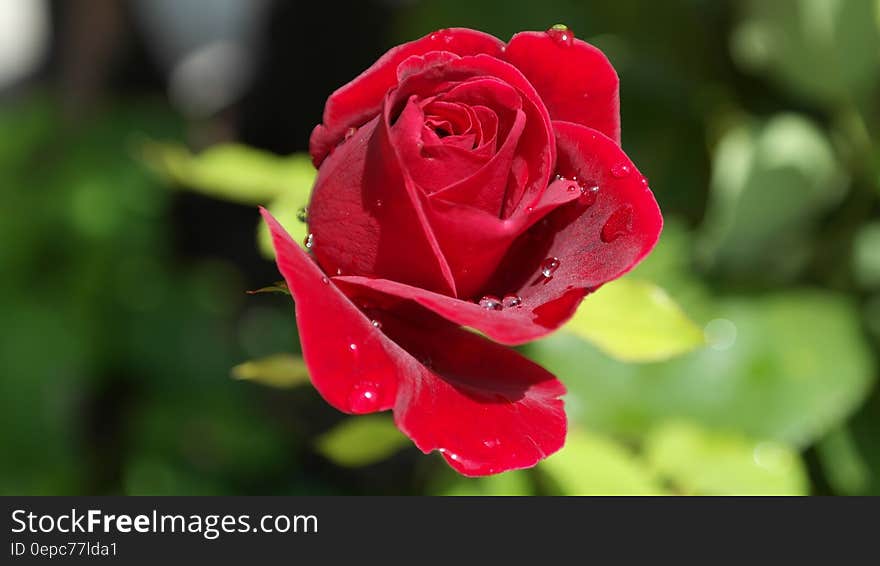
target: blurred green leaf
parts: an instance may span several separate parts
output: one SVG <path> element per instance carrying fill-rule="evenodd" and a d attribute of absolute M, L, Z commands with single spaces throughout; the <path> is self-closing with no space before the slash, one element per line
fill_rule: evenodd
<path fill-rule="evenodd" d="M 650 469 L 640 459 L 625 448 L 608 438 L 577 428 L 569 431 L 566 443 L 562 450 L 539 465 L 539 470 L 548 476 L 556 487 L 565 495 L 660 495 L 666 493 Z"/>
<path fill-rule="evenodd" d="M 861 227 L 855 238 L 853 254 L 853 267 L 856 278 L 860 285 L 869 288 L 880 287 L 880 222 L 872 222 Z"/>
<path fill-rule="evenodd" d="M 281 157 L 243 145 L 235 144 L 222 144 L 210 147 L 196 155 L 180 144 L 148 142 L 143 145 L 142 155 L 146 163 L 169 180 L 212 197 L 244 204 L 265 204 L 290 193 L 305 194 L 307 198 L 316 173 L 308 155 L 302 154 Z"/>
<path fill-rule="evenodd" d="M 397 429 L 390 415 L 384 414 L 374 414 L 345 419 L 334 428 L 316 439 L 316 447 L 319 453 L 341 466 L 350 467 L 366 466 L 384 460 L 408 445 L 410 441 Z"/>
<path fill-rule="evenodd" d="M 480 478 L 469 478 L 458 476 L 450 484 L 439 490 L 432 490 L 432 495 L 457 496 L 521 496 L 534 495 L 534 487 L 527 471 L 517 470 Z"/>
<path fill-rule="evenodd" d="M 875 85 L 878 74 L 877 55 L 880 50 L 880 29 L 877 25 L 879 7 L 876 0 L 752 0 L 742 3 L 743 20 L 732 36 L 732 48 L 734 59 L 743 67 L 761 72 L 797 94 L 810 99 L 833 104 L 842 101 L 863 96 Z"/>
<path fill-rule="evenodd" d="M 255 360 L 249 361 L 236 366 L 230 371 L 235 379 L 252 381 L 273 387 L 284 388 L 289 388 L 309 383 L 309 374 L 305 363 L 300 356 L 282 353 Z"/>
<path fill-rule="evenodd" d="M 656 472 L 670 482 L 678 491 L 688 494 L 713 495 L 806 495 L 808 490 L 806 471 L 797 453 L 777 442 L 751 440 L 741 435 L 710 431 L 685 422 L 671 422 L 659 426 L 646 437 L 644 450 L 646 459 Z"/>
<path fill-rule="evenodd" d="M 713 157 L 713 172 L 709 205 L 703 225 L 701 251 L 704 261 L 728 275 L 747 275 L 752 278 L 786 278 L 798 271 L 807 258 L 810 230 L 820 214 L 838 201 L 842 195 L 843 176 L 828 140 L 812 122 L 798 115 L 785 114 L 776 116 L 757 128 L 739 127 L 728 132 L 720 141 Z"/>
<path fill-rule="evenodd" d="M 585 299 L 572 319 L 563 329 L 595 344 L 604 352 L 623 361 L 639 362 L 656 361 L 671 358 L 704 345 L 703 331 L 691 321 L 664 290 L 648 282 L 629 278 L 625 278 L 607 284 Z"/>
<path fill-rule="evenodd" d="M 572 418 L 591 428 L 638 439 L 656 425 L 671 418 L 687 418 L 712 428 L 738 431 L 753 437 L 780 441 L 800 447 L 808 445 L 842 422 L 862 402 L 874 379 L 874 360 L 862 334 L 858 313 L 853 304 L 841 296 L 825 292 L 794 291 L 757 298 L 730 298 L 719 301 L 706 329 L 711 346 L 666 362 L 634 365 L 614 361 L 576 337 L 560 333 L 524 347 L 527 354 L 565 381 L 569 391 L 568 406 Z"/>
<path fill-rule="evenodd" d="M 236 391 L 236 384 L 231 382 L 205 387 L 188 383 L 176 386 L 159 387 L 147 397 L 142 398 L 128 416 L 124 441 L 135 448 L 124 455 L 126 474 L 138 479 L 129 485 L 129 477 L 125 480 L 128 487 L 142 493 L 155 490 L 161 494 L 179 484 L 179 489 L 193 489 L 192 484 L 201 484 L 194 494 L 213 489 L 212 484 L 226 491 L 243 481 L 256 485 L 264 484 L 287 463 L 291 453 L 291 440 L 276 423 L 269 419 L 240 391 Z M 147 470 L 156 470 L 156 475 L 148 471 L 137 472 L 148 462 Z M 160 473 L 175 481 L 163 482 Z M 178 495 L 188 491 L 176 491 Z"/>

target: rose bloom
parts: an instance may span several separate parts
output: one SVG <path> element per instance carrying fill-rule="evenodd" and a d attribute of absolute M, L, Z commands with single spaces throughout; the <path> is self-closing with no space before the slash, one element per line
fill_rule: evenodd
<path fill-rule="evenodd" d="M 564 445 L 566 429 L 562 384 L 551 374 L 509 347 L 545 336 L 571 317 L 585 295 L 632 269 L 656 244 L 663 221 L 647 182 L 620 148 L 618 76 L 604 54 L 559 25 L 547 31 L 518 33 L 508 43 L 471 29 L 446 29 L 392 49 L 359 76 L 333 93 L 326 102 L 322 123 L 312 133 L 309 149 L 318 173 L 308 210 L 309 237 L 304 251 L 265 210 L 280 268 L 294 299 L 303 352 L 314 386 L 331 405 L 353 415 L 392 409 L 396 425 L 425 453 L 437 450 L 455 470 L 472 477 L 532 466 Z"/>

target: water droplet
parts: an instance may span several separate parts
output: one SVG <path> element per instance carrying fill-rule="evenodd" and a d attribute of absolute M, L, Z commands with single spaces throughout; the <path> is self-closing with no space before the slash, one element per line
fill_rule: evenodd
<path fill-rule="evenodd" d="M 558 268 L 560 264 L 560 260 L 556 257 L 549 257 L 542 262 L 541 267 L 541 272 L 544 277 L 547 278 L 551 277 Z"/>
<path fill-rule="evenodd" d="M 453 38 L 450 34 L 448 29 L 441 29 L 431 34 L 429 37 L 431 41 L 439 41 L 441 40 L 445 43 L 451 43 Z"/>
<path fill-rule="evenodd" d="M 497 297 L 490 295 L 486 295 L 481 298 L 478 302 L 479 306 L 487 310 L 502 310 L 503 306 L 501 301 Z"/>
<path fill-rule="evenodd" d="M 602 229 L 601 234 L 601 238 L 603 242 L 608 243 L 612 242 L 618 238 L 630 232 L 632 223 L 632 207 L 627 205 L 616 210 L 608 219 Z"/>
<path fill-rule="evenodd" d="M 329 279 L 326 277 L 322 277 L 321 280 L 323 284 L 329 284 Z"/>
<path fill-rule="evenodd" d="M 570 46 L 572 43 L 574 35 L 566 25 L 562 24 L 556 24 L 547 30 L 546 32 L 549 37 L 558 44 L 565 47 Z"/>
<path fill-rule="evenodd" d="M 307 223 L 308 219 L 308 211 L 307 207 L 303 207 L 298 210 L 297 215 L 297 220 L 302 223 Z"/>
<path fill-rule="evenodd" d="M 508 294 L 503 297 L 502 302 L 502 306 L 505 308 L 513 308 L 518 307 L 522 305 L 522 299 L 520 296 L 513 294 Z"/>
<path fill-rule="evenodd" d="M 338 267 L 336 270 L 336 275 L 339 276 L 343 274 L 342 269 Z"/>
<path fill-rule="evenodd" d="M 499 439 L 495 438 L 493 439 L 487 439 L 483 441 L 483 445 L 488 448 L 494 448 L 500 445 L 501 443 Z"/>
<path fill-rule="evenodd" d="M 380 388 L 378 384 L 370 382 L 362 382 L 355 386 L 352 390 L 349 396 L 349 408 L 351 412 L 358 414 L 368 413 L 377 410 L 380 405 Z"/>
<path fill-rule="evenodd" d="M 571 183 L 567 188 L 568 193 L 569 192 L 573 192 L 577 190 L 579 190 L 580 186 L 575 183 Z"/>
<path fill-rule="evenodd" d="M 358 348 L 357 344 L 353 343 L 350 343 L 348 347 L 351 352 L 356 352 Z"/>
<path fill-rule="evenodd" d="M 526 208 L 526 212 L 528 213 L 532 213 L 534 212 L 534 208 L 533 206 L 529 206 Z"/>
<path fill-rule="evenodd" d="M 375 202 L 375 207 L 378 208 L 382 208 L 384 204 L 384 203 L 381 199 L 377 199 Z"/>
<path fill-rule="evenodd" d="M 599 190 L 599 185 L 593 182 L 580 184 L 581 195 L 580 202 L 587 207 L 592 206 L 596 202 Z"/>
<path fill-rule="evenodd" d="M 314 235 L 313 233 L 309 233 L 305 239 L 304 244 L 307 249 L 311 249 L 313 248 L 315 244 L 315 240 Z"/>
<path fill-rule="evenodd" d="M 358 130 L 358 128 L 354 127 L 349 127 L 346 131 L 344 135 L 344 140 L 346 141 L 348 140 L 356 134 Z"/>
<path fill-rule="evenodd" d="M 630 174 L 631 170 L 630 166 L 623 162 L 616 165 L 611 168 L 611 173 L 614 177 L 619 178 L 624 178 Z"/>
<path fill-rule="evenodd" d="M 374 319 L 372 321 L 371 319 L 371 324 L 374 328 L 378 329 L 382 329 L 382 325 L 380 321 Z"/>

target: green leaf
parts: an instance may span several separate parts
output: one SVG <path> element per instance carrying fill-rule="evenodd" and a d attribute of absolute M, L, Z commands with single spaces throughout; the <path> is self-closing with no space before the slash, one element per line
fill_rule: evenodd
<path fill-rule="evenodd" d="M 723 136 L 714 153 L 710 200 L 702 231 L 703 241 L 699 251 L 704 262 L 726 275 L 746 276 L 751 279 L 786 279 L 797 273 L 808 258 L 810 233 L 820 214 L 839 201 L 843 193 L 844 178 L 829 142 L 821 131 L 810 121 L 797 115 L 783 113 L 754 128 L 742 126 L 729 131 Z"/>
<path fill-rule="evenodd" d="M 319 453 L 339 465 L 346 467 L 357 467 L 366 466 L 384 460 L 408 445 L 410 441 L 396 428 L 391 417 L 385 414 L 375 414 L 345 419 L 334 428 L 317 438 L 316 447 Z"/>
<path fill-rule="evenodd" d="M 250 205 L 265 204 L 292 193 L 305 195 L 307 200 L 316 172 L 307 155 L 299 154 L 283 157 L 237 144 L 224 144 L 213 146 L 195 155 L 182 145 L 147 142 L 142 146 L 142 157 L 149 166 L 170 181 L 215 198 Z"/>
<path fill-rule="evenodd" d="M 436 495 L 453 496 L 523 496 L 534 495 L 534 488 L 528 472 L 523 470 L 517 470 L 480 478 L 467 478 L 459 476 L 442 488 L 432 490 L 432 494 Z"/>
<path fill-rule="evenodd" d="M 761 73 L 802 97 L 830 104 L 862 96 L 870 92 L 878 75 L 877 54 L 880 50 L 880 29 L 877 24 L 879 8 L 875 0 L 752 0 L 742 3 L 743 20 L 733 34 L 732 49 L 734 58 L 741 66 Z"/>
<path fill-rule="evenodd" d="M 806 495 L 808 490 L 808 482 L 804 466 L 797 453 L 783 444 L 769 441 L 755 441 L 739 434 L 710 431 L 686 422 L 671 422 L 659 426 L 646 437 L 644 450 L 645 458 L 656 471 L 680 492 L 688 494 L 713 495 Z"/>
<path fill-rule="evenodd" d="M 309 374 L 305 363 L 300 356 L 282 353 L 255 360 L 249 361 L 236 366 L 230 371 L 235 379 L 252 381 L 273 387 L 284 388 L 289 388 L 309 383 Z"/>
<path fill-rule="evenodd" d="M 850 301 L 834 293 L 792 290 L 785 293 L 753 298 L 728 298 L 717 302 L 707 329 L 711 346 L 665 362 L 634 365 L 612 360 L 577 337 L 560 333 L 524 347 L 527 354 L 565 382 L 569 390 L 567 405 L 571 418 L 590 428 L 637 439 L 658 424 L 672 418 L 683 417 L 712 428 L 738 431 L 753 437 L 780 441 L 799 447 L 809 445 L 846 419 L 862 403 L 874 379 L 875 361 L 862 333 L 859 313 Z"/>
<path fill-rule="evenodd" d="M 563 329 L 593 343 L 607 354 L 624 361 L 643 362 L 667 359 L 695 349 L 704 344 L 703 330 L 692 322 L 664 290 L 646 281 L 625 278 L 607 284 L 585 299 L 572 319 Z"/>
<path fill-rule="evenodd" d="M 660 495 L 665 493 L 653 473 L 640 459 L 625 448 L 608 438 L 580 429 L 574 429 L 569 431 L 566 443 L 562 450 L 539 465 L 539 470 L 547 476 L 564 495 Z"/>

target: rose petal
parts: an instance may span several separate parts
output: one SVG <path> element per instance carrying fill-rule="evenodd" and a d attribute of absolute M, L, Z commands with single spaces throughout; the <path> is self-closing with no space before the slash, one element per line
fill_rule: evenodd
<path fill-rule="evenodd" d="M 515 239 L 559 205 L 577 198 L 580 193 L 568 191 L 570 183 L 566 181 L 554 181 L 539 193 L 531 192 L 527 193 L 517 212 L 504 220 L 482 210 L 447 201 L 435 195 L 429 197 L 430 201 L 424 207 L 447 262 L 454 276 L 459 297 L 476 299 L 481 292 L 500 292 L 504 289 L 486 289 L 487 281 L 496 270 Z"/>
<path fill-rule="evenodd" d="M 507 218 L 523 198 L 533 199 L 547 187 L 555 160 L 555 141 L 549 114 L 538 94 L 521 72 L 513 66 L 497 58 L 483 55 L 461 57 L 438 65 L 426 63 L 423 72 L 411 72 L 385 102 L 385 111 L 391 121 L 396 117 L 413 95 L 423 99 L 449 91 L 450 96 L 481 104 L 488 102 L 509 99 L 514 92 L 520 99 L 513 107 L 513 101 L 502 102 L 496 110 L 521 108 L 525 118 L 524 127 L 517 144 L 516 153 L 527 166 L 526 183 L 515 185 L 503 195 L 502 217 Z M 516 113 L 510 113 L 512 118 L 499 134 L 504 136 L 504 130 L 512 128 L 515 123 Z M 406 170 L 409 164 L 402 161 L 401 168 Z M 510 167 L 508 163 L 504 163 L 506 172 Z"/>
<path fill-rule="evenodd" d="M 266 210 L 261 209 L 261 213 L 270 230 L 279 268 L 295 300 L 296 315 L 304 359 L 309 369 L 310 378 L 315 387 L 328 403 L 345 413 L 366 413 L 391 409 L 397 401 L 398 382 L 402 379 L 401 362 L 393 357 L 396 352 L 394 345 L 329 281 L 315 264 Z"/>
<path fill-rule="evenodd" d="M 526 114 L 517 110 L 515 119 L 507 138 L 495 154 L 480 168 L 467 175 L 459 175 L 454 181 L 438 191 L 432 193 L 432 198 L 439 198 L 451 202 L 465 203 L 469 206 L 475 207 L 486 212 L 496 218 L 500 218 L 501 213 L 504 202 L 504 188 L 507 184 L 510 169 L 510 165 L 526 123 Z"/>
<path fill-rule="evenodd" d="M 425 453 L 438 449 L 453 468 L 468 476 L 486 475 L 531 466 L 564 445 L 566 418 L 560 396 L 565 393 L 563 385 L 551 374 L 519 354 L 427 314 L 415 320 L 383 315 L 381 332 L 326 277 L 267 211 L 260 209 L 272 235 L 278 265 L 294 297 L 303 353 L 314 386 L 331 405 L 347 413 L 366 413 L 393 408 L 396 425 Z"/>
<path fill-rule="evenodd" d="M 535 87 L 549 110 L 552 119 L 573 122 L 598 130 L 620 144 L 619 82 L 616 72 L 604 54 L 592 45 L 577 39 L 572 39 L 568 42 L 556 41 L 545 32 L 522 32 L 513 36 L 505 51 L 504 58 L 518 68 Z"/>
<path fill-rule="evenodd" d="M 560 207 L 514 242 L 488 288 L 511 289 L 523 298 L 524 303 L 548 304 L 577 289 L 591 291 L 631 270 L 654 248 L 662 229 L 662 215 L 646 180 L 617 144 L 600 132 L 570 122 L 554 122 L 557 139 L 557 172 L 567 178 L 575 178 L 588 190 L 585 196 Z M 546 322 L 552 326 L 559 326 L 573 313 L 576 303 L 569 312 L 557 306 L 543 312 Z M 553 258 L 559 263 L 549 278 L 542 275 L 542 264 Z M 590 187 L 599 187 L 595 194 Z"/>
<path fill-rule="evenodd" d="M 561 448 L 564 443 L 567 425 L 561 396 L 565 393 L 564 386 L 551 374 L 513 350 L 500 346 L 470 332 L 445 324 L 428 332 L 420 331 L 419 327 L 401 320 L 392 320 L 382 328 L 405 349 L 428 364 L 419 374 L 401 383 L 394 412 L 396 425 L 425 453 L 437 449 L 452 467 L 466 476 L 480 476 L 529 467 Z"/>
<path fill-rule="evenodd" d="M 319 171 L 309 206 L 309 229 L 314 235 L 314 253 L 319 263 L 327 273 L 356 273 L 397 280 L 451 295 L 455 294 L 454 280 L 422 210 L 422 205 L 411 182 L 400 171 L 396 150 L 391 145 L 387 129 L 378 117 L 361 128 L 326 160 Z"/>
<path fill-rule="evenodd" d="M 386 92 L 397 84 L 397 67 L 412 55 L 420 55 L 434 51 L 445 51 L 460 55 L 471 55 L 484 53 L 499 57 L 504 47 L 503 42 L 488 34 L 465 28 L 455 28 L 435 32 L 417 40 L 394 47 L 360 75 L 334 92 L 328 99 L 324 109 L 323 122 L 313 130 L 310 141 L 310 150 L 315 166 L 319 167 L 334 146 L 341 140 L 349 127 L 358 127 L 378 115 Z"/>
<path fill-rule="evenodd" d="M 406 165 L 406 174 L 424 191 L 430 191 L 437 187 L 443 187 L 463 177 L 467 177 L 482 169 L 487 161 L 487 156 L 457 147 L 440 145 L 428 146 L 424 143 L 424 127 L 425 117 L 417 100 L 413 96 L 396 120 L 390 130 L 391 141 L 401 162 Z"/>

